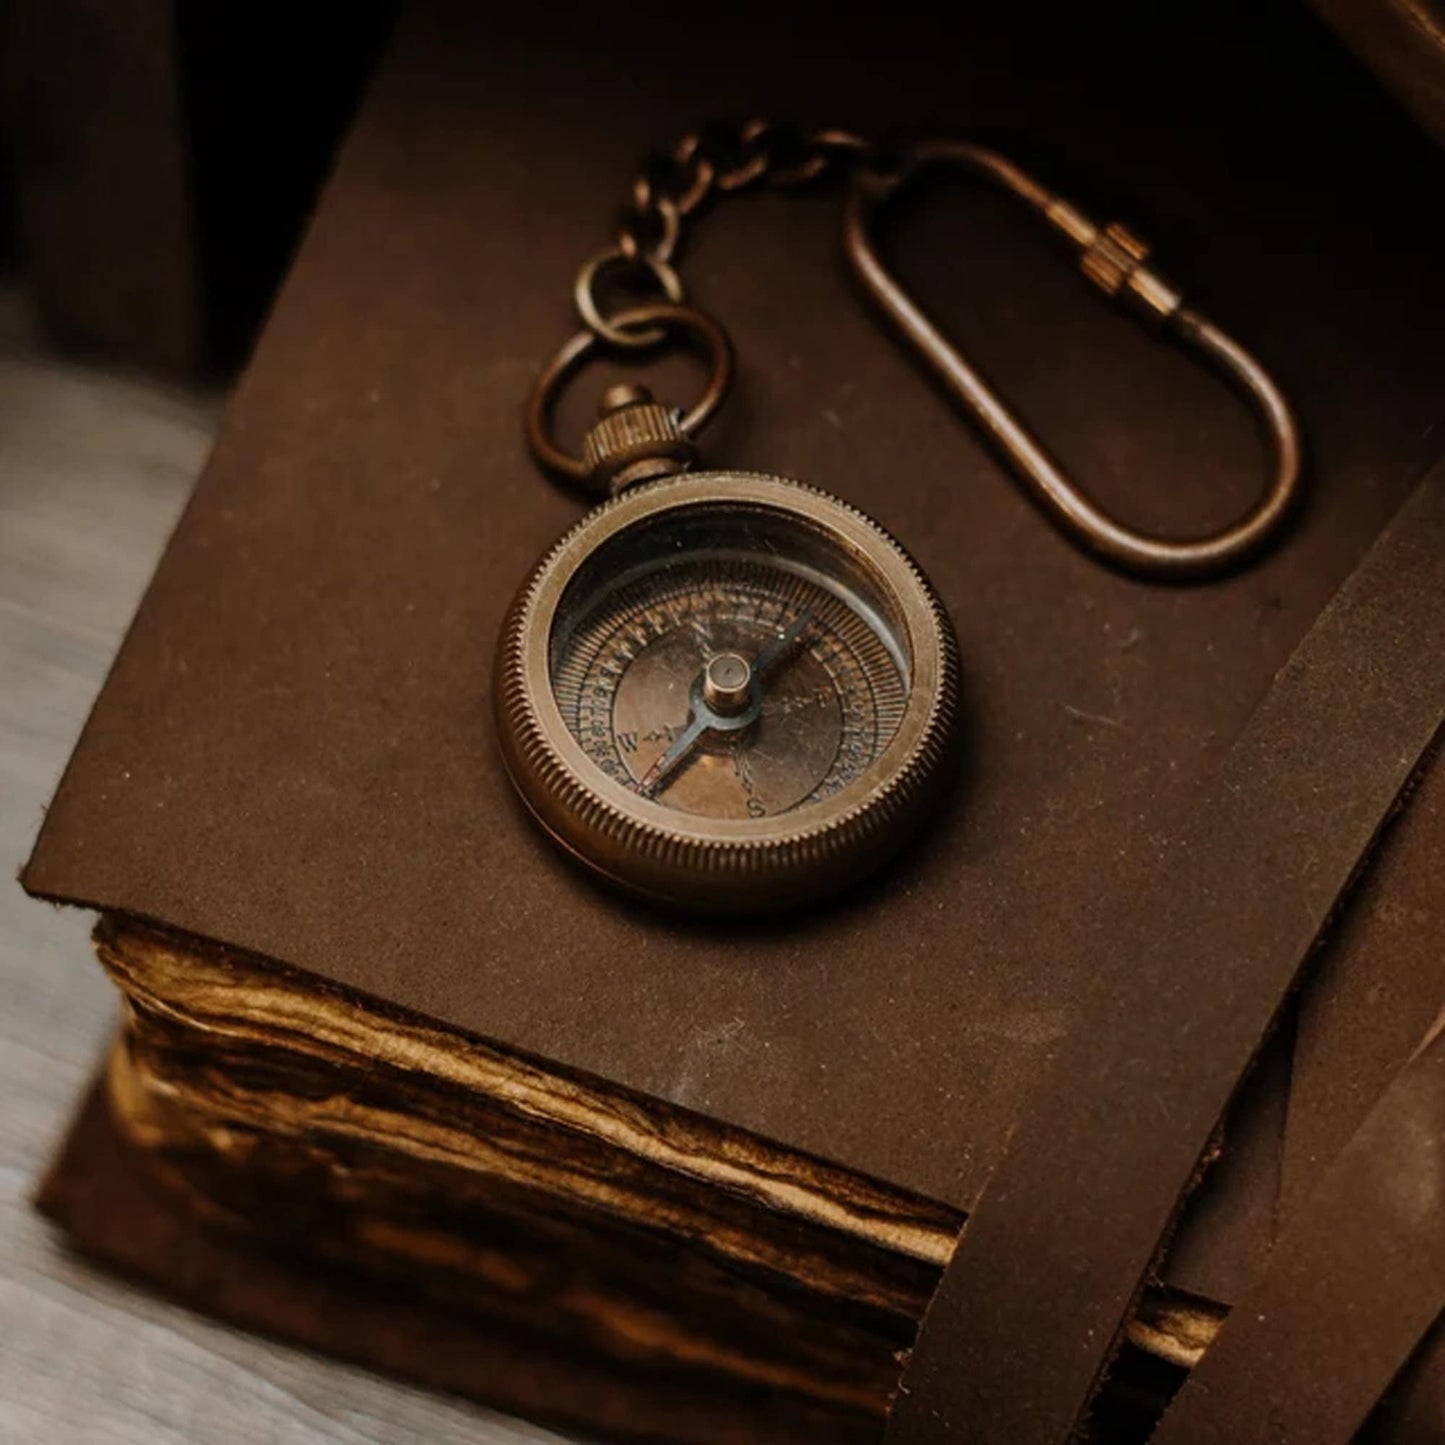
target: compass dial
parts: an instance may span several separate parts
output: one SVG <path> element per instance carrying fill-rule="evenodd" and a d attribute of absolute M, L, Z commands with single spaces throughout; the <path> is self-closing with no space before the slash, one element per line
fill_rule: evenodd
<path fill-rule="evenodd" d="M 777 478 L 719 473 L 685 476 L 634 488 L 584 519 L 540 565 L 513 605 L 499 651 L 497 700 L 504 759 L 532 812 L 569 851 L 609 879 L 641 893 L 707 908 L 773 908 L 842 886 L 895 848 L 923 811 L 951 731 L 957 686 L 952 634 L 941 608 L 916 567 L 882 528 L 829 496 Z"/>
<path fill-rule="evenodd" d="M 719 818 L 767 818 L 831 796 L 860 775 L 892 741 L 903 715 L 907 684 L 897 651 L 844 596 L 777 560 L 699 549 L 598 595 L 553 662 L 553 688 L 565 722 L 590 759 L 608 776 L 680 813 Z"/>

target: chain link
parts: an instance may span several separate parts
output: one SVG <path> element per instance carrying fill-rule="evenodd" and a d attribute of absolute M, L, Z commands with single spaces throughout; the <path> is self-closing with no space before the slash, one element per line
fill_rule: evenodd
<path fill-rule="evenodd" d="M 605 315 L 596 295 L 597 282 L 605 276 L 631 280 L 661 291 L 672 304 L 681 304 L 685 295 L 672 265 L 688 222 L 719 196 L 765 185 L 780 190 L 796 189 L 822 180 L 872 157 L 875 148 L 860 136 L 834 127 L 803 132 L 796 127 L 754 118 L 740 124 L 716 123 L 687 134 L 672 149 L 649 155 L 631 188 L 619 227 L 616 249 L 590 260 L 579 273 L 575 288 L 578 311 L 588 329 L 616 346 L 638 350 L 659 340 L 655 328 L 634 334 Z"/>
<path fill-rule="evenodd" d="M 872 155 L 872 145 L 855 134 L 834 127 L 805 132 L 794 127 L 755 118 L 739 125 L 712 125 L 686 135 L 670 150 L 651 155 L 633 184 L 617 237 L 620 251 L 630 259 L 644 256 L 671 264 L 686 223 L 718 194 L 732 193 L 763 184 L 778 189 L 794 189 L 819 180 Z"/>

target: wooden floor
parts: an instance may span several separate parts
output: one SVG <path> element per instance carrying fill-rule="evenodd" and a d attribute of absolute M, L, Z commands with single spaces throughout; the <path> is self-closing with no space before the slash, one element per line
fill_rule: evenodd
<path fill-rule="evenodd" d="M 14 884 L 51 791 L 206 449 L 219 412 L 219 400 L 56 360 L 34 339 L 23 296 L 0 287 L 0 873 L 0 1282 L 0 1443 L 17 1445 L 313 1445 L 317 1442 L 481 1442 L 486 1445 L 557 1441 L 553 1434 L 232 1331 L 130 1288 L 70 1255 L 28 1207 L 28 1195 L 114 1020 L 115 1002 L 89 951 L 89 916 L 32 903 Z"/>

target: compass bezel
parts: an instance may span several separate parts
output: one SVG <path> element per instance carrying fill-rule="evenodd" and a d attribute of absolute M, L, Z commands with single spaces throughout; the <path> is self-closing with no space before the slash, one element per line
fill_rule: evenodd
<path fill-rule="evenodd" d="M 591 870 L 630 892 L 689 908 L 757 911 L 803 902 L 846 885 L 893 853 L 916 825 L 930 796 L 927 785 L 947 756 L 957 711 L 958 671 L 956 646 L 947 614 L 921 571 L 895 539 L 866 515 L 829 494 L 785 478 L 735 471 L 684 474 L 630 489 L 588 514 L 551 549 L 521 588 L 504 624 L 497 656 L 495 698 L 502 757 L 527 807 L 551 836 Z M 551 647 L 558 610 L 580 570 L 613 540 L 678 508 L 732 508 L 779 512 L 824 538 L 844 567 L 863 567 L 888 599 L 893 623 L 905 637 L 911 672 L 903 717 L 889 744 L 856 778 L 828 797 L 766 818 L 715 819 L 684 814 L 631 790 L 602 771 L 569 730 L 551 687 Z"/>

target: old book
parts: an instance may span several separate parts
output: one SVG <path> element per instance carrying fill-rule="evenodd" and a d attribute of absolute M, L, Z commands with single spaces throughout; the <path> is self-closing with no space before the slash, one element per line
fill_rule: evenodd
<path fill-rule="evenodd" d="M 638 19 L 628 63 L 648 75 L 614 125 L 616 36 L 597 18 L 556 34 L 521 15 L 498 25 L 441 5 L 410 16 L 351 139 L 203 477 L 57 795 L 24 881 L 35 894 L 100 907 L 99 953 L 131 1005 L 105 1091 L 45 1197 L 77 1238 L 139 1270 L 186 1217 L 205 1226 L 183 1288 L 211 1308 L 535 1413 L 676 1440 L 875 1439 L 921 1312 L 1079 995 L 1080 938 L 1101 935 L 1139 849 L 1190 805 L 1288 656 L 1437 452 L 1445 353 L 1426 321 L 1441 286 L 1426 206 L 1443 161 L 1302 15 L 1264 11 L 1253 48 L 1193 30 L 1185 13 L 1145 21 L 1159 46 L 1194 59 L 1162 81 L 1081 32 L 1036 51 L 1003 19 L 947 46 L 921 45 L 918 14 L 877 31 L 839 19 L 836 63 L 798 74 L 805 19 L 775 15 L 765 55 L 727 34 L 675 67 L 667 27 Z M 873 127 L 999 134 L 1083 202 L 1115 198 L 1178 244 L 1178 265 L 1283 381 L 1311 438 L 1311 498 L 1284 546 L 1253 569 L 1205 588 L 1150 587 L 1103 570 L 1054 534 L 856 302 L 834 255 L 837 199 L 757 198 L 718 208 L 694 238 L 696 299 L 729 320 L 743 360 L 742 401 L 707 440 L 718 460 L 802 475 L 874 513 L 920 557 L 955 617 L 969 729 L 964 767 L 935 827 L 886 873 L 841 902 L 746 928 L 690 923 L 618 901 L 559 859 L 512 798 L 489 729 L 490 652 L 513 588 L 582 504 L 537 478 L 523 450 L 518 412 L 533 373 L 565 333 L 571 272 L 598 240 L 640 152 L 738 104 L 743 59 L 753 106 Z M 1261 464 L 1248 416 L 1216 381 L 1091 303 L 1020 217 L 971 192 L 942 188 L 892 235 L 900 271 L 1112 506 L 1141 525 L 1180 533 L 1222 521 L 1248 502 Z M 1327 1136 L 1339 1098 L 1291 1084 L 1366 1035 L 1330 1027 L 1327 1012 L 1265 1062 L 1156 1287 L 1143 1300 L 1099 1430 L 1127 1439 L 1194 1359 L 1268 1245 L 1289 1138 Z M 365 1326 L 318 1322 L 315 1290 L 389 1289 L 444 1342 L 471 1328 L 505 1360 L 397 1342 L 360 1303 Z M 87 1150 L 157 1193 L 138 1247 L 87 1209 L 74 1185 Z M 1428 1023 L 1429 967 L 1366 1043 L 1376 1073 Z M 310 1282 L 259 1300 L 226 1250 Z M 1416 858 L 1436 846 L 1412 808 L 1399 833 Z M 1359 929 L 1371 939 L 1391 912 L 1363 895 Z M 1341 186 L 1338 154 L 1358 147 L 1374 159 Z M 576 1369 L 574 1389 L 538 1387 L 560 1358 Z M 1413 865 L 1418 906 L 1437 907 L 1428 868 Z M 1212 110 L 1224 72 L 1234 103 Z"/>
<path fill-rule="evenodd" d="M 606 1360 L 614 1370 L 684 1390 L 695 1419 L 668 1438 L 705 1440 L 876 1439 L 896 1382 L 899 1363 L 965 1221 L 959 1210 L 719 1123 L 420 1021 L 319 993 L 310 982 L 258 959 L 110 919 L 98 934 L 99 956 L 127 998 L 129 1025 L 107 1066 L 111 1107 L 124 1134 L 149 1155 L 157 1175 L 202 1217 L 249 1237 L 398 1281 L 426 1296 Z M 1125 1412 L 1138 1392 L 1146 1407 L 1200 1355 L 1223 1311 L 1218 1303 L 1161 1286 L 1142 1304 L 1111 1406 Z"/>

